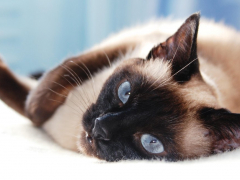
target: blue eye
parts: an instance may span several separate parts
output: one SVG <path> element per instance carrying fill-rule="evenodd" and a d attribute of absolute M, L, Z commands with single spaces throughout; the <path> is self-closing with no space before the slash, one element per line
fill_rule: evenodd
<path fill-rule="evenodd" d="M 164 149 L 163 145 L 160 140 L 159 140 L 153 136 L 148 134 L 143 134 L 141 137 L 141 141 L 142 145 L 146 151 L 147 151 L 154 154 L 160 153 L 164 151 Z"/>
<path fill-rule="evenodd" d="M 119 86 L 118 91 L 118 96 L 119 98 L 122 102 L 124 104 L 128 101 L 130 94 L 131 90 L 131 86 L 129 82 L 127 81 L 124 82 Z"/>

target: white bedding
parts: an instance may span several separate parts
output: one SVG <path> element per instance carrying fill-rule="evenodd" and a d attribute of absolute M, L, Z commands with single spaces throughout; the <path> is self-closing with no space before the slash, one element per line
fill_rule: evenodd
<path fill-rule="evenodd" d="M 134 179 L 132 180 L 145 179 L 149 180 L 156 179 L 173 179 L 177 180 L 182 179 L 229 179 L 240 179 L 240 150 L 238 150 L 206 158 L 202 158 L 199 160 L 195 160 L 173 163 L 157 161 L 124 161 L 113 163 L 109 163 L 95 159 L 83 156 L 83 155 L 63 149 L 50 138 L 40 129 L 32 126 L 31 122 L 13 111 L 0 101 L 0 180 L 11 179 L 59 179 L 92 179 L 96 180 L 107 179 Z"/>

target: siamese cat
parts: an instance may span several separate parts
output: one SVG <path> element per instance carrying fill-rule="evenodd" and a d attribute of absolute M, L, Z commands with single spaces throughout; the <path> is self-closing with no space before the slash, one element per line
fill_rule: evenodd
<path fill-rule="evenodd" d="M 110 161 L 115 161 L 129 159 L 164 159 L 172 161 L 196 158 L 234 149 L 240 146 L 240 114 L 240 86 L 240 34 L 225 26 L 204 20 L 199 25 L 200 15 L 197 13 L 192 15 L 181 25 L 179 21 L 161 20 L 145 25 L 123 31 L 113 36 L 79 56 L 69 58 L 53 69 L 45 73 L 35 85 L 31 85 L 12 73 L 4 63 L 0 61 L 0 98 L 9 106 L 32 121 L 34 125 L 40 126 L 59 144 L 65 148 L 80 152 L 87 155 Z"/>

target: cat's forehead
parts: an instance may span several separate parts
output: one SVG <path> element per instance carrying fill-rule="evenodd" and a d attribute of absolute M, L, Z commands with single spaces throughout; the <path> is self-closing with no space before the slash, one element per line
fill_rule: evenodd
<path fill-rule="evenodd" d="M 125 60 L 124 60 L 115 71 L 113 74 L 118 74 L 121 76 L 123 72 L 128 72 L 129 75 L 136 75 L 141 76 L 144 80 L 149 82 L 150 83 L 154 83 L 154 85 L 161 85 L 162 83 L 166 83 L 171 81 L 171 63 L 168 62 L 161 59 L 157 59 L 153 60 L 153 59 L 148 60 L 140 58 L 133 58 Z"/>
<path fill-rule="evenodd" d="M 158 59 L 153 60 L 151 59 L 149 60 L 143 64 L 143 67 L 138 70 L 145 76 L 143 77 L 148 77 L 148 81 L 154 81 L 153 83 L 156 85 L 160 85 L 163 83 L 169 83 L 169 82 L 171 79 L 171 65 L 169 62 Z"/>
<path fill-rule="evenodd" d="M 193 106 L 207 106 L 216 107 L 216 99 L 215 101 L 216 93 L 213 89 L 212 85 L 206 77 L 199 73 L 199 74 L 194 75 L 187 81 L 177 81 L 173 78 L 177 73 L 172 73 L 172 65 L 171 60 L 167 60 L 158 58 L 152 59 L 147 60 L 142 58 L 129 58 L 131 59 L 126 59 L 121 62 L 115 70 L 109 80 L 110 82 L 114 82 L 114 86 L 122 82 L 122 80 L 126 79 L 131 82 L 133 86 L 141 84 L 145 84 L 144 88 L 155 90 L 161 90 L 165 89 L 166 91 L 170 89 L 169 94 L 170 94 L 174 91 L 175 95 L 182 97 L 187 104 Z M 143 81 L 140 83 L 137 81 Z"/>

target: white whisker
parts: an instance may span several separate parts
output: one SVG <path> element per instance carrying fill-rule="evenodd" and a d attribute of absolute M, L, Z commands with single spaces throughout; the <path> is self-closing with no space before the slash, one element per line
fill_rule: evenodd
<path fill-rule="evenodd" d="M 70 77 L 80 88 L 81 86 L 82 81 L 81 80 L 73 70 L 71 68 L 71 71 L 69 69 L 70 69 L 70 68 L 62 66 L 62 67 L 70 73 L 73 77 L 73 79 Z M 87 93 L 85 91 L 84 92 L 82 88 L 79 89 L 81 90 L 83 94 L 87 95 Z M 79 80 L 78 82 L 77 78 L 72 74 L 74 73 L 70 72 L 73 71 L 75 73 Z M 81 96 L 85 104 L 87 105 L 87 104 L 82 96 Z M 90 101 L 88 96 L 87 96 L 86 97 L 88 101 L 89 103 Z"/>
<path fill-rule="evenodd" d="M 71 62 L 78 66 L 78 67 L 82 69 L 87 76 L 90 81 L 91 79 L 93 89 L 94 96 L 96 97 L 96 95 L 94 83 L 93 78 L 89 70 L 90 69 L 87 69 L 90 74 L 89 74 L 79 65 L 73 61 L 69 61 Z M 87 68 L 85 65 L 83 66 Z M 82 65 L 83 65 L 83 64 L 82 63 Z M 90 77 L 91 75 L 91 78 Z"/>
<path fill-rule="evenodd" d="M 160 85 L 153 89 L 154 90 L 160 87 L 162 87 L 162 85 L 170 80 L 172 80 L 170 79 L 179 73 L 191 64 L 199 58 L 197 58 L 193 60 L 186 65 L 178 71 L 171 76 L 166 80 L 161 83 Z"/>
<path fill-rule="evenodd" d="M 54 83 L 62 87 L 67 90 L 68 94 L 70 93 L 70 90 L 61 84 L 55 81 L 50 81 L 48 82 Z M 80 99 L 79 98 L 79 97 L 73 93 L 74 97 L 75 97 L 80 101 L 82 100 Z M 87 110 L 87 107 L 83 107 L 86 108 Z M 47 79 L 46 81 L 48 81 Z M 67 80 L 67 79 L 66 78 L 66 80 Z M 69 81 L 68 80 L 68 82 L 69 82 Z M 82 98 L 83 100 L 83 97 Z"/>
<path fill-rule="evenodd" d="M 97 98 L 96 95 L 96 90 L 94 84 L 95 84 L 94 79 L 90 71 L 84 63 L 80 61 L 80 62 L 85 68 L 88 72 L 92 80 L 94 93 L 95 94 L 95 98 Z"/>
<path fill-rule="evenodd" d="M 63 94 L 59 93 L 55 91 L 50 88 L 47 88 L 47 89 L 61 97 L 63 97 L 67 98 L 67 96 Z M 80 111 L 81 109 L 81 112 L 84 112 L 83 108 L 82 110 L 81 107 L 77 105 L 74 101 L 71 101 L 71 102 L 77 106 L 75 107 L 78 107 Z"/>
<path fill-rule="evenodd" d="M 104 50 L 103 51 L 103 52 L 105 55 L 108 61 L 110 68 L 111 66 L 111 62 L 108 56 Z"/>
<path fill-rule="evenodd" d="M 180 45 L 183 40 L 183 38 L 178 44 L 177 48 L 173 57 L 170 61 L 172 63 L 177 53 L 178 49 Z"/>
<path fill-rule="evenodd" d="M 78 80 L 74 75 L 68 68 L 69 67 L 65 67 L 62 63 L 62 65 L 59 65 L 66 70 L 72 75 L 75 80 L 74 82 L 78 85 L 76 86 L 80 86 L 81 85 L 79 81 Z"/>

